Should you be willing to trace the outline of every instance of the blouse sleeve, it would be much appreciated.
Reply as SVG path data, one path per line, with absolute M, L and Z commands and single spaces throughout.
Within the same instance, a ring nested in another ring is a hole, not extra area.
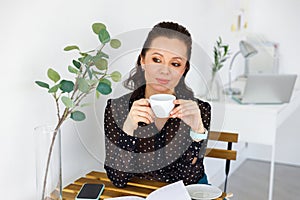
M 136 137 L 131 136 L 124 132 L 122 129 L 123 124 L 125 120 L 125 116 L 120 115 L 120 112 L 125 112 L 120 110 L 122 109 L 117 110 L 116 111 L 117 107 L 112 105 L 111 98 L 107 103 L 106 110 L 105 108 L 104 128 L 106 138 L 110 140 L 112 143 L 121 148 L 127 151 L 131 151 L 135 148 Z
M 122 110 L 114 110 L 118 108 L 114 106 L 111 100 L 108 100 L 105 112 L 104 122 L 105 140 L 106 155 L 105 162 L 105 168 L 108 177 L 116 187 L 125 187 L 130 178 L 133 176 L 133 173 L 130 173 L 134 167 L 134 156 L 132 153 L 134 149 L 135 145 L 136 138 L 131 136 L 127 134 L 122 130 L 120 126 L 122 125 L 123 117 L 119 114 Z

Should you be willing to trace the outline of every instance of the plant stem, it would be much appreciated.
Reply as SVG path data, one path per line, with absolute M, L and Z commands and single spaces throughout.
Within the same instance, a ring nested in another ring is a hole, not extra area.
M 55 101 L 57 110 L 57 114 L 58 120 L 59 121 L 61 117 L 60 116 L 60 112 L 58 100 L 59 100 L 59 96 L 57 99 L 56 94 L 55 92 L 54 97 Z
M 66 108 L 62 117 L 58 122 L 58 123 L 55 128 L 54 131 L 51 142 L 49 149 L 48 156 L 47 160 L 45 173 L 44 177 L 43 186 L 42 195 L 42 199 L 40 200 L 44 200 L 45 198 L 45 193 L 47 181 L 47 179 L 49 168 L 51 157 L 53 150 L 54 143 L 58 132 L 61 126 L 67 117 L 68 115 L 68 109 Z

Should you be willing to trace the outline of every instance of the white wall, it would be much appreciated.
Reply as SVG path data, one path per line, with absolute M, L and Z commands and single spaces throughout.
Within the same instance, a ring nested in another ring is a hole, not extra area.
M 280 73 L 294 73 L 298 74 L 297 82 L 295 87 L 300 90 L 300 74 L 298 50 L 299 49 L 300 41 L 299 37 L 300 31 L 299 20 L 300 2 L 296 0 L 290 0 L 286 1 L 280 0 L 268 0 L 262 1 L 256 0 L 252 0 L 248 7 L 251 11 L 249 18 L 252 22 L 251 31 L 264 36 L 271 41 L 278 42 L 280 55 L 279 62 L 279 69 Z M 299 150 L 299 146 L 297 142 L 300 140 L 300 135 L 296 133 L 300 126 L 296 119 L 300 112 L 299 106 L 290 117 L 279 127 L 277 135 L 276 146 L 276 161 L 279 162 L 295 165 L 299 165 L 299 157 L 297 153 Z M 261 157 L 265 159 L 265 155 L 270 155 L 270 149 L 260 146 L 254 149 L 257 149 L 251 153 L 253 157 Z M 267 156 L 267 161 L 271 157 Z
M 279 44 L 280 59 L 279 60 L 280 69 L 279 69 L 281 73 L 295 73 L 300 74 L 299 59 L 298 51 L 300 43 L 299 36 L 300 30 L 299 21 L 300 1 L 294 0 L 282 1 L 284 0 L 267 0 L 263 1 L 255 0 L 251 0 L 250 6 L 249 6 L 251 10 L 250 17 L 253 22 L 251 25 L 251 31 L 257 34 L 261 34 L 271 41 L 278 42 Z M 300 88 L 300 78 L 298 77 L 296 85 L 297 88 Z
M 43 1 L 33 0 L 27 1 L 5 0 L 0 3 L 0 23 L 1 27 L 0 36 L 1 74 L 0 72 L 1 103 L 2 107 L 0 133 L 1 158 L 0 177 L 1 181 L 0 186 L 1 194 L 8 199 L 33 199 L 35 192 L 35 168 L 33 134 L 33 127 L 47 123 L 54 123 L 56 118 L 52 100 L 47 93 L 34 85 L 35 80 L 46 80 L 46 69 L 52 67 L 64 74 L 74 54 L 61 51 L 66 45 L 75 43 L 84 49 L 94 48 L 97 39 L 90 30 L 91 23 L 98 21 L 105 22 L 113 36 L 128 31 L 143 28 L 149 28 L 159 21 L 166 20 L 173 20 L 183 24 L 189 29 L 193 36 L 194 40 L 207 50 L 207 54 L 211 55 L 212 47 L 216 38 L 221 35 L 231 46 L 234 53 L 237 47 L 237 42 L 241 37 L 229 31 L 236 10 L 240 4 L 237 0 L 185 1 L 163 1 L 155 0 L 147 2 L 137 0 L 119 1 L 115 0 L 107 1 L 100 0 L 78 1 L 64 0 Z M 285 1 L 273 1 L 269 0 L 264 3 L 254 0 L 249 3 L 249 12 L 253 12 L 250 19 L 249 30 L 265 34 L 271 39 L 280 42 L 282 57 L 281 61 L 285 71 L 300 73 L 296 60 L 297 56 L 296 49 L 297 37 L 300 33 L 299 28 L 296 24 L 300 4 L 293 0 Z M 71 122 L 67 123 L 63 130 L 63 176 L 65 184 L 93 169 L 101 169 L 101 158 L 103 154 L 99 146 L 103 143 L 92 137 L 101 138 L 101 129 L 97 123 L 98 117 L 90 111 L 87 121 L 75 125 Z M 227 65 L 220 72 L 226 83 Z M 278 21 L 285 22 L 282 29 L 276 22 Z M 96 135 L 91 131 L 96 126 Z

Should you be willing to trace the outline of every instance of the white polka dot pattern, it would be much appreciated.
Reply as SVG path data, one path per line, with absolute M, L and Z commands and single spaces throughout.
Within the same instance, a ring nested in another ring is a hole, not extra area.
M 183 180 L 185 184 L 197 183 L 199 179 L 201 179 L 204 174 L 203 160 L 206 146 L 206 139 L 199 142 L 193 141 L 189 135 L 190 127 L 178 118 L 169 118 L 160 132 L 153 123 L 148 125 L 144 123 L 140 123 L 133 136 L 127 135 L 121 128 L 126 118 L 133 101 L 145 97 L 143 92 L 133 99 L 131 93 L 113 100 L 108 100 L 105 111 L 104 126 L 106 138 L 105 139 L 106 151 L 105 168 L 108 176 L 115 186 L 120 187 L 125 187 L 131 177 L 136 176 L 141 178 L 154 179 L 171 183 L 179 180 Z M 209 131 L 211 112 L 210 104 L 197 99 L 193 99 L 198 102 L 205 128 Z M 189 99 L 185 96 L 180 93 L 180 92 L 176 92 L 177 98 L 184 99 Z M 197 157 L 196 163 L 192 165 L 192 160 Z

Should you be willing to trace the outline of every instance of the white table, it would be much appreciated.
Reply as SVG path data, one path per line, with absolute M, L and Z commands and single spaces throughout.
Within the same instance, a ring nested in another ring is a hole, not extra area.
M 229 97 L 227 97 L 224 103 L 218 102 L 210 102 L 212 106 L 212 130 L 235 131 L 239 133 L 239 141 L 242 141 L 254 143 L 267 145 L 271 145 L 272 150 L 271 159 L 270 175 L 269 184 L 269 200 L 272 200 L 274 179 L 274 170 L 276 147 L 276 136 L 278 127 L 300 106 L 300 91 L 295 90 L 289 103 L 277 105 L 242 105 L 233 100 Z M 223 117 L 222 112 L 224 106 L 225 115 L 224 122 L 220 130 L 220 121 Z M 218 127 L 215 127 L 214 124 L 217 124 Z M 218 121 L 218 123 L 214 122 Z

